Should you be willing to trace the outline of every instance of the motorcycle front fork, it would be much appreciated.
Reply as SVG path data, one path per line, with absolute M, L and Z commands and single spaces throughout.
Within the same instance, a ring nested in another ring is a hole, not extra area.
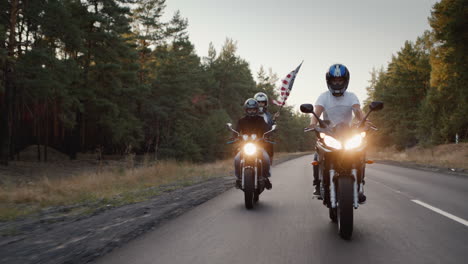
M 355 209 L 359 208 L 358 198 L 360 193 L 363 193 L 363 185 L 362 181 L 361 181 L 358 186 L 358 180 L 357 169 L 353 169 L 352 168 L 351 173 L 354 179 L 353 188 L 353 204 Z M 334 169 L 330 169 L 329 174 L 330 179 L 329 177 L 330 186 L 329 184 L 330 198 L 330 204 L 332 208 L 336 208 L 337 203 L 336 196 L 336 188 L 335 184 L 334 179 L 336 173 Z M 323 181 L 321 178 L 321 186 L 323 185 Z
M 358 170 L 354 168 L 350 171 L 354 179 L 353 190 L 353 206 L 357 209 L 359 205 L 358 200 L 359 194 L 363 194 L 363 179 L 357 180 L 359 179 L 358 174 Z M 330 204 L 332 208 L 336 208 L 336 189 L 335 185 L 334 180 L 336 173 L 332 166 L 329 172 L 329 184 Z M 323 179 L 323 175 L 320 169 L 317 170 L 318 176 L 314 175 L 314 180 L 319 180 L 320 192 L 322 198 L 325 199 L 325 188 Z M 314 161 L 318 161 L 318 154 L 314 154 Z M 313 166 L 318 166 L 317 164 Z M 313 172 L 316 173 L 316 171 Z
M 245 162 L 242 158 L 241 162 L 242 174 L 241 176 L 242 180 L 242 190 L 246 189 L 245 188 L 245 168 L 247 168 L 243 166 Z M 258 189 L 258 166 L 255 166 L 254 169 L 255 174 L 254 177 L 254 188 L 257 189 Z M 260 164 L 261 167 L 262 165 L 262 160 L 258 160 L 256 157 L 255 164 L 261 163 Z

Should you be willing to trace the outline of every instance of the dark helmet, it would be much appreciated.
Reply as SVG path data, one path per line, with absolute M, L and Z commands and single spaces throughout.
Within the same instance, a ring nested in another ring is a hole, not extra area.
M 346 66 L 345 66 L 341 64 L 333 64 L 329 69 L 326 74 L 326 80 L 329 91 L 335 96 L 342 96 L 344 92 L 345 92 L 347 88 L 349 83 L 350 75 L 349 71 Z
M 260 103 L 260 102 L 264 102 L 265 104 L 265 106 L 263 107 L 259 107 L 259 112 L 261 113 L 265 112 L 268 106 L 268 97 L 265 93 L 261 92 L 259 92 L 255 94 L 254 97 L 255 100 Z
M 257 101 L 255 99 L 251 98 L 250 98 L 246 100 L 244 104 L 244 110 L 247 116 L 254 116 L 258 115 L 259 110 L 259 106 Z

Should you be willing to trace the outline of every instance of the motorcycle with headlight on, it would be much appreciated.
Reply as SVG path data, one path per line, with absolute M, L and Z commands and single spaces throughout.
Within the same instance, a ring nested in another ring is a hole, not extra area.
M 262 139 L 255 134 L 249 135 L 245 134 L 241 135 L 238 131 L 234 130 L 231 123 L 227 123 L 227 128 L 237 135 L 234 139 L 228 142 L 229 145 L 236 142 L 240 142 L 240 162 L 241 184 L 241 189 L 244 193 L 245 207 L 248 209 L 252 209 L 255 203 L 258 202 L 260 194 L 265 190 L 265 180 L 262 162 L 262 142 L 275 143 L 265 137 L 276 129 L 276 125 L 273 125 L 271 130 L 264 133 Z
M 329 215 L 331 220 L 338 223 L 338 228 L 340 236 L 345 239 L 349 239 L 352 235 L 353 229 L 353 210 L 359 207 L 358 195 L 363 194 L 363 173 L 366 163 L 372 163 L 371 161 L 367 161 L 365 156 L 366 144 L 366 135 L 370 129 L 377 130 L 375 126 L 365 126 L 367 118 L 371 112 L 383 109 L 383 102 L 373 102 L 369 105 L 370 110 L 361 122 L 354 126 L 348 124 L 342 123 L 332 126 L 329 121 L 320 119 L 314 112 L 313 104 L 304 104 L 299 107 L 302 113 L 311 113 L 316 117 L 319 122 L 319 126 L 314 129 L 305 129 L 304 132 L 315 131 L 317 139 L 316 144 L 319 159 L 312 164 L 317 165 L 319 169 L 320 189 L 320 197 L 324 205 L 329 208 Z

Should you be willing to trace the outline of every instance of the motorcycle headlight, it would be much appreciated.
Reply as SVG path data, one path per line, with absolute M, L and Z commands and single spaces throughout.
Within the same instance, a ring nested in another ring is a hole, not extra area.
M 337 140 L 330 136 L 326 135 L 324 137 L 324 141 L 327 146 L 337 149 L 341 149 L 342 148 L 342 144 Z
M 358 147 L 361 146 L 363 137 L 365 137 L 365 134 L 359 134 L 354 136 L 345 143 L 345 149 L 350 150 L 348 149 L 353 149 Z
M 256 150 L 256 146 L 252 143 L 248 143 L 244 145 L 243 149 L 245 154 L 250 155 L 251 155 L 255 154 Z
M 243 135 L 242 136 L 243 140 L 246 140 L 244 141 L 248 140 L 249 136 L 245 134 Z

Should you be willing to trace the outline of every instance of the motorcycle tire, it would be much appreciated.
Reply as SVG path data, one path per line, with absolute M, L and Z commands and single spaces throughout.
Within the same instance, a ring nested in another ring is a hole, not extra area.
M 337 183 L 338 185 L 337 202 L 338 200 L 337 209 L 338 225 L 339 233 L 342 238 L 347 240 L 351 238 L 353 230 L 353 179 L 350 177 L 339 177 Z
M 329 208 L 329 216 L 331 220 L 333 223 L 337 223 L 337 212 L 336 208 Z
M 254 197 L 254 201 L 256 204 L 259 200 L 259 193 L 256 191 L 255 190 Z
M 255 174 L 254 175 L 254 170 L 250 168 L 246 168 L 244 172 L 244 189 L 245 207 L 248 209 L 252 209 L 254 204 L 254 200 L 255 188 L 254 178 Z

